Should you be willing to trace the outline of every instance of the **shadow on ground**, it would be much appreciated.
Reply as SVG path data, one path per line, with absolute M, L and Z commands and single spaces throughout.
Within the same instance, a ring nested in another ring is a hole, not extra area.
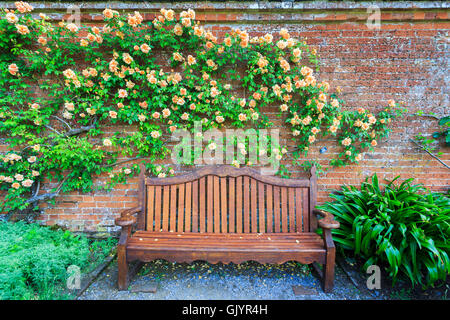
M 157 260 L 146 264 L 131 282 L 130 288 L 152 283 L 157 285 L 156 293 L 123 291 L 117 291 L 117 264 L 115 260 L 78 299 L 105 299 L 122 299 L 145 300 L 172 299 L 195 300 L 199 299 L 212 300 L 218 299 L 231 300 L 249 299 L 260 300 L 282 300 L 309 299 L 320 300 L 337 299 L 341 300 L 354 299 L 387 299 L 382 294 L 357 289 L 341 269 L 336 266 L 335 287 L 332 293 L 326 294 L 322 291 L 321 282 L 308 266 L 299 264 L 295 262 L 289 262 L 279 265 L 260 264 L 255 262 L 249 262 L 238 265 L 234 264 L 225 265 L 220 263 L 216 265 L 197 261 L 192 264 L 180 263 L 172 263 L 161 260 Z M 295 295 L 291 286 L 301 286 L 309 294 Z

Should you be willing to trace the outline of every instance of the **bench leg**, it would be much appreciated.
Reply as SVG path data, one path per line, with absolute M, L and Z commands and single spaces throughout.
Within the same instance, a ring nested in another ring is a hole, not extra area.
M 126 259 L 126 251 L 124 246 L 119 246 L 118 249 L 118 288 L 120 291 L 127 290 L 128 288 L 128 265 Z
M 323 278 L 323 282 L 324 292 L 329 293 L 333 290 L 334 282 L 335 257 L 335 248 L 328 248 L 327 252 L 326 263 L 324 266 Z

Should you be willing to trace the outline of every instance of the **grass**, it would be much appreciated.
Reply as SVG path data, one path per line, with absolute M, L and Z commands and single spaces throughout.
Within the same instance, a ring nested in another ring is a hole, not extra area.
M 74 234 L 68 231 L 39 225 L 35 223 L 29 224 L 20 221 L 15 223 L 7 222 L 0 222 L 0 300 L 40 300 L 71 299 L 75 294 L 66 288 L 66 282 L 69 276 L 68 268 L 73 265 L 79 268 L 82 274 L 92 271 L 108 256 L 115 245 L 116 239 L 98 240 L 93 241 L 84 236 Z

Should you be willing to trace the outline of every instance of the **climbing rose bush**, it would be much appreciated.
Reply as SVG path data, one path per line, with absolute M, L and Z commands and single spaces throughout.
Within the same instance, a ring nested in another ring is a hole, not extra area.
M 178 129 L 192 130 L 196 121 L 200 121 L 204 130 L 229 126 L 239 128 L 269 128 L 272 124 L 261 110 L 268 106 L 277 106 L 297 146 L 291 153 L 295 163 L 308 167 L 315 161 L 298 162 L 301 155 L 306 156 L 311 145 L 324 136 L 333 135 L 343 151 L 329 163 L 334 167 L 361 161 L 364 150 L 373 150 L 380 138 L 387 136 L 389 123 L 402 112 L 394 101 L 376 115 L 363 108 L 354 111 L 342 110 L 343 100 L 335 93 L 330 94 L 330 84 L 317 80 L 314 71 L 318 66 L 317 53 L 303 41 L 293 38 L 285 28 L 277 34 L 251 38 L 246 31 L 235 29 L 221 41 L 197 22 L 193 9 L 178 13 L 164 8 L 153 21 L 146 22 L 138 12 L 122 15 L 108 8 L 103 11 L 104 23 L 102 27 L 88 27 L 62 21 L 56 24 L 49 23 L 47 16 L 31 17 L 32 6 L 23 2 L 15 2 L 16 10 L 2 10 L 0 22 L 0 120 L 0 131 L 9 149 L 0 156 L 0 187 L 7 192 L 0 209 L 7 212 L 29 208 L 39 202 L 52 199 L 61 192 L 77 190 L 85 192 L 111 188 L 118 183 L 122 183 L 139 172 L 137 164 L 127 166 L 121 158 L 145 159 L 149 173 L 163 178 L 174 173 L 172 167 L 157 165 L 158 161 L 166 158 L 170 152 L 167 142 L 171 133 Z M 266 153 L 280 160 L 288 154 L 288 148 L 274 143 L 266 149 L 258 150 L 258 154 Z M 105 185 L 94 185 L 93 178 L 106 173 L 110 178 Z M 42 181 L 58 181 L 47 193 L 40 193 Z M 278 174 L 288 176 L 286 168 L 282 165 Z M 251 163 L 240 163 L 236 157 L 233 166 Z M 237 148 L 245 153 L 246 144 Z M 111 127 L 118 127 L 114 133 L 109 132 Z M 215 146 L 208 142 L 207 147 Z

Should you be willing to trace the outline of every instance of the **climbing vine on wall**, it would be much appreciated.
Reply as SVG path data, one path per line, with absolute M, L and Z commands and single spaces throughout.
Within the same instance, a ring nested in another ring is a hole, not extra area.
M 335 94 L 329 94 L 329 83 L 316 79 L 313 68 L 318 66 L 317 53 L 303 41 L 293 38 L 285 28 L 277 34 L 251 38 L 247 32 L 237 29 L 226 35 L 223 41 L 218 41 L 211 31 L 205 30 L 195 18 L 195 11 L 189 10 L 178 13 L 165 9 L 152 21 L 145 21 L 138 12 L 122 15 L 111 9 L 103 10 L 104 22 L 102 27 L 78 26 L 72 23 L 51 24 L 46 16 L 31 17 L 32 6 L 23 2 L 15 2 L 16 10 L 2 10 L 0 24 L 0 120 L 0 131 L 9 150 L 0 155 L 0 187 L 7 192 L 0 209 L 7 212 L 24 209 L 53 198 L 60 193 L 76 190 L 87 192 L 100 188 L 109 189 L 139 172 L 137 165 L 127 166 L 123 158 L 139 159 L 145 157 L 148 171 L 159 177 L 173 174 L 172 168 L 155 164 L 157 160 L 166 158 L 170 152 L 167 142 L 172 132 L 179 128 L 192 129 L 195 121 L 201 121 L 203 130 L 228 126 L 239 128 L 249 127 L 266 128 L 272 125 L 262 111 L 267 106 L 277 106 L 297 146 L 292 155 L 294 159 L 307 154 L 310 146 L 321 136 L 334 135 L 343 152 L 329 164 L 339 166 L 360 161 L 365 150 L 373 150 L 380 138 L 387 136 L 389 123 L 402 112 L 394 100 L 381 112 L 374 114 L 362 108 L 352 111 L 340 110 L 344 101 Z M 279 144 L 263 151 L 282 160 L 288 149 Z M 49 192 L 40 193 L 41 183 L 49 180 L 59 182 Z M 96 186 L 92 178 L 107 173 L 110 178 L 105 185 Z M 135 126 L 135 130 L 126 130 L 126 126 Z M 285 175 L 286 171 L 281 167 L 279 174 Z M 113 171 L 118 165 L 123 165 L 122 169 Z M 111 134 L 110 127 L 118 129 Z M 234 165 L 246 164 L 234 161 Z

